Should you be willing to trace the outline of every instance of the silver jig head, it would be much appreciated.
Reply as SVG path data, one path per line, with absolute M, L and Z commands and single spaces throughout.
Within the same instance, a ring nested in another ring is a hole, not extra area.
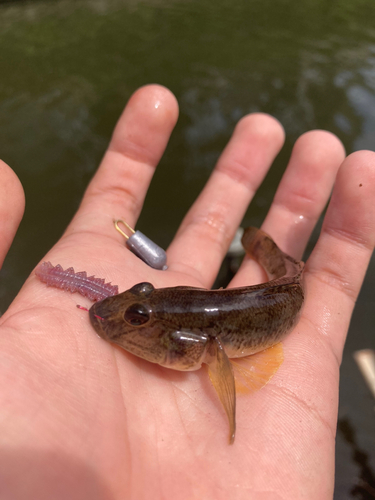
M 120 232 L 126 239 L 126 244 L 131 251 L 148 265 L 153 268 L 161 270 L 166 270 L 168 266 L 166 265 L 167 257 L 166 252 L 160 247 L 141 232 L 132 228 L 122 219 L 116 219 L 114 223 L 116 230 Z M 119 227 L 119 223 L 121 223 L 132 233 L 130 237 Z

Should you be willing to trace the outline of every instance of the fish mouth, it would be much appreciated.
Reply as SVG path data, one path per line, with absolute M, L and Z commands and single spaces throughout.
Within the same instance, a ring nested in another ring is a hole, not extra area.
M 103 328 L 103 324 L 106 320 L 107 319 L 100 315 L 100 311 L 97 311 L 96 304 L 94 304 L 89 310 L 89 317 L 91 324 L 95 330 L 98 335 L 102 338 L 106 340 L 107 336 Z

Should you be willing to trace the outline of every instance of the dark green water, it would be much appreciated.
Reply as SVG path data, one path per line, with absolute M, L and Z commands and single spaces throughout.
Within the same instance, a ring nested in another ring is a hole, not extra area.
M 99 163 L 116 121 L 130 95 L 139 86 L 153 82 L 165 85 L 174 92 L 180 104 L 180 119 L 151 187 L 138 228 L 166 247 L 181 219 L 203 186 L 239 118 L 250 111 L 264 111 L 276 116 L 286 129 L 287 141 L 272 170 L 248 211 L 245 224 L 259 225 L 264 217 L 286 164 L 293 143 L 300 134 L 312 128 L 325 128 L 337 134 L 349 152 L 359 149 L 375 149 L 375 1 L 265 0 L 202 0 L 180 1 L 65 0 L 50 2 L 11 2 L 0 4 L 0 157 L 16 171 L 24 186 L 27 200 L 25 217 L 0 276 L 0 309 L 4 311 L 33 267 L 60 235 L 74 213 L 84 190 Z M 370 488 L 375 489 L 375 424 L 374 403 L 352 359 L 353 350 L 367 347 L 375 349 L 374 324 L 375 264 L 373 260 L 354 314 L 343 362 L 337 454 L 336 499 L 374 498 Z

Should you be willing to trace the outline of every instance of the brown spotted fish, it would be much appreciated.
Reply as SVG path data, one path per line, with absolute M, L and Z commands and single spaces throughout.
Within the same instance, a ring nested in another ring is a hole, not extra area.
M 257 390 L 268 382 L 284 360 L 280 342 L 291 330 L 298 320 L 304 299 L 302 279 L 303 264 L 282 252 L 267 234 L 255 228 L 247 228 L 241 240 L 246 252 L 264 268 L 270 281 L 258 285 L 216 290 L 209 290 L 184 286 L 157 289 L 149 282 L 139 283 L 121 294 L 110 296 L 94 304 L 89 311 L 91 324 L 100 337 L 121 347 L 127 351 L 146 360 L 172 369 L 187 371 L 198 370 L 202 364 L 207 364 L 211 380 L 229 419 L 230 434 L 229 439 L 232 444 L 235 436 L 236 390 L 234 371 L 238 376 L 237 390 Z M 228 358 L 240 358 L 250 356 L 247 365 L 235 363 Z

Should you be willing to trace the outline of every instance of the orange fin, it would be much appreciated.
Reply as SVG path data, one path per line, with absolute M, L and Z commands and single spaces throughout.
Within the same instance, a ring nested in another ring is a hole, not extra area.
M 236 391 L 237 394 L 245 394 L 257 391 L 267 384 L 280 367 L 284 358 L 282 344 L 278 342 L 278 344 L 252 355 L 242 358 L 237 358 L 236 361 L 230 360 L 234 371 Z
M 217 338 L 210 347 L 210 359 L 206 361 L 208 366 L 210 379 L 216 391 L 228 417 L 230 430 L 229 439 L 230 445 L 234 442 L 236 422 L 235 423 L 236 403 L 236 391 L 232 365 L 221 343 Z

